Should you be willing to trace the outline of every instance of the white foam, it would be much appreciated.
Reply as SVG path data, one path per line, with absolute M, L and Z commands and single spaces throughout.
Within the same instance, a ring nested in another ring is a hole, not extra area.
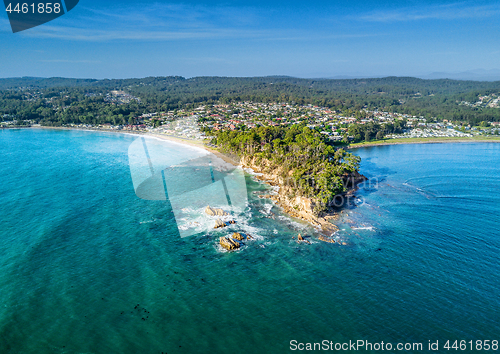
M 280 187 L 278 186 L 272 186 L 271 184 L 270 188 L 271 190 L 269 194 L 273 195 L 277 195 L 279 193 Z
M 243 233 L 251 235 L 254 238 L 259 240 L 263 240 L 265 238 L 260 234 L 266 231 L 265 230 L 265 229 L 253 226 L 248 225 L 249 218 L 245 220 L 241 220 L 241 222 L 239 222 L 240 227 L 243 231 Z
M 249 174 L 253 176 L 261 176 L 264 174 L 260 173 L 256 173 L 253 169 L 249 168 L 243 168 L 244 171 Z
M 264 204 L 262 208 L 263 209 L 259 209 L 259 212 L 265 215 L 270 215 L 271 213 L 271 211 L 274 205 L 272 204 Z
M 356 227 L 350 228 L 353 230 L 366 230 L 375 231 L 375 228 L 372 226 L 365 226 L 361 227 Z
M 304 230 L 308 228 L 310 226 L 306 224 L 305 224 L 295 221 L 289 217 L 285 216 L 278 216 L 278 219 L 283 221 L 297 230 Z M 312 226 L 314 227 L 319 230 L 320 230 L 320 227 L 318 227 Z

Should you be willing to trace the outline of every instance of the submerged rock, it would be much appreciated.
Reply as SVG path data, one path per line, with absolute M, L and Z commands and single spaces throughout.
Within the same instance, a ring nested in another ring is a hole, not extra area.
M 321 236 L 318 237 L 318 239 L 324 242 L 333 243 L 337 242 L 336 241 L 332 239 L 326 238 L 326 237 L 321 235 Z
M 233 233 L 231 237 L 236 240 L 241 241 L 244 239 L 242 235 L 239 233 L 235 233 L 237 232 Z
M 240 248 L 240 243 L 228 237 L 220 237 L 219 242 L 222 247 L 228 250 L 235 250 Z
M 227 226 L 222 220 L 218 219 L 215 222 L 214 230 L 215 229 L 225 227 Z
M 219 208 L 212 208 L 209 206 L 207 206 L 205 210 L 205 213 L 211 216 L 226 216 L 230 214 L 226 212 Z

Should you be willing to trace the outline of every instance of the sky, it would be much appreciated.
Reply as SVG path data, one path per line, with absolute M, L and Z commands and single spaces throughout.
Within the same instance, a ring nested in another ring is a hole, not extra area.
M 148 2 L 140 1 L 80 0 L 79 4 L 65 15 L 43 25 L 13 34 L 5 11 L 0 16 L 0 77 L 36 76 L 41 77 L 110 78 L 124 78 L 179 75 L 184 77 L 205 76 L 254 76 L 285 75 L 297 77 L 343 77 L 424 76 L 436 72 L 456 73 L 474 70 L 500 70 L 500 1 L 420 1 L 398 0 L 282 1 L 266 0 L 222 2 L 218 1 Z

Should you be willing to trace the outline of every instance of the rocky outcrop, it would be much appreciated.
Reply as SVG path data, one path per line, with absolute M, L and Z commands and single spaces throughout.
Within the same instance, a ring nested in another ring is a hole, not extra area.
M 227 226 L 222 220 L 218 219 L 215 222 L 215 224 L 214 229 L 226 227 Z
M 321 218 L 317 218 L 317 222 L 318 222 L 321 228 L 323 233 L 330 235 L 339 230 L 339 228 L 335 225 L 328 221 L 329 220 L 325 217 L 319 217 Z
M 235 250 L 240 248 L 240 243 L 234 240 L 229 237 L 220 237 L 219 242 L 222 247 L 228 250 Z
M 324 236 L 321 235 L 317 238 L 320 240 L 324 242 L 333 243 L 337 242 L 336 241 L 332 239 L 330 239 Z
M 207 206 L 205 210 L 205 213 L 211 216 L 226 216 L 230 214 L 226 212 L 219 208 L 213 208 L 209 206 Z
M 287 214 L 293 217 L 304 220 L 321 229 L 322 233 L 328 236 L 337 231 L 338 227 L 329 221 L 339 216 L 334 212 L 323 213 L 318 216 L 314 214 L 315 201 L 310 198 L 295 195 L 293 188 L 289 186 L 285 186 L 281 173 L 281 167 L 275 168 L 269 161 L 263 160 L 257 161 L 256 157 L 250 157 L 244 156 L 241 161 L 242 165 L 247 168 L 251 168 L 255 172 L 259 174 L 254 177 L 273 186 L 278 186 L 279 190 L 277 194 L 269 195 L 259 195 L 259 198 L 265 198 L 273 200 Z M 350 189 L 339 197 L 344 198 L 352 195 L 356 189 L 357 184 L 363 182 L 367 178 L 357 172 L 349 176 L 345 176 L 346 187 Z
M 236 240 L 241 241 L 245 238 L 239 233 L 235 233 L 237 232 L 233 233 L 231 237 Z

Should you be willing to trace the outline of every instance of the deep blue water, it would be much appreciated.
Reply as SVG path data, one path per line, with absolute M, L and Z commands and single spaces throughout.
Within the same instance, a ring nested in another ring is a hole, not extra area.
M 249 208 L 229 229 L 180 238 L 169 202 L 137 199 L 130 175 L 127 151 L 135 136 L 77 131 L 32 130 L 0 130 L 0 353 L 289 353 L 290 341 L 306 342 L 364 340 L 374 343 L 422 342 L 426 348 L 428 341 L 500 339 L 500 232 L 497 227 L 500 214 L 499 180 L 500 144 L 436 144 L 385 146 L 354 150 L 363 158 L 362 171 L 372 182 L 359 188 L 357 206 L 344 212 L 337 237 L 347 243 L 343 246 L 317 241 L 313 228 L 283 216 L 266 201 L 255 196 L 267 188 L 247 175 Z M 221 252 L 217 245 L 218 237 L 233 231 L 249 232 L 257 238 L 237 252 Z M 299 233 L 311 235 L 312 245 L 298 244 L 291 238 Z M 172 153 L 182 154 L 182 148 L 172 145 Z

